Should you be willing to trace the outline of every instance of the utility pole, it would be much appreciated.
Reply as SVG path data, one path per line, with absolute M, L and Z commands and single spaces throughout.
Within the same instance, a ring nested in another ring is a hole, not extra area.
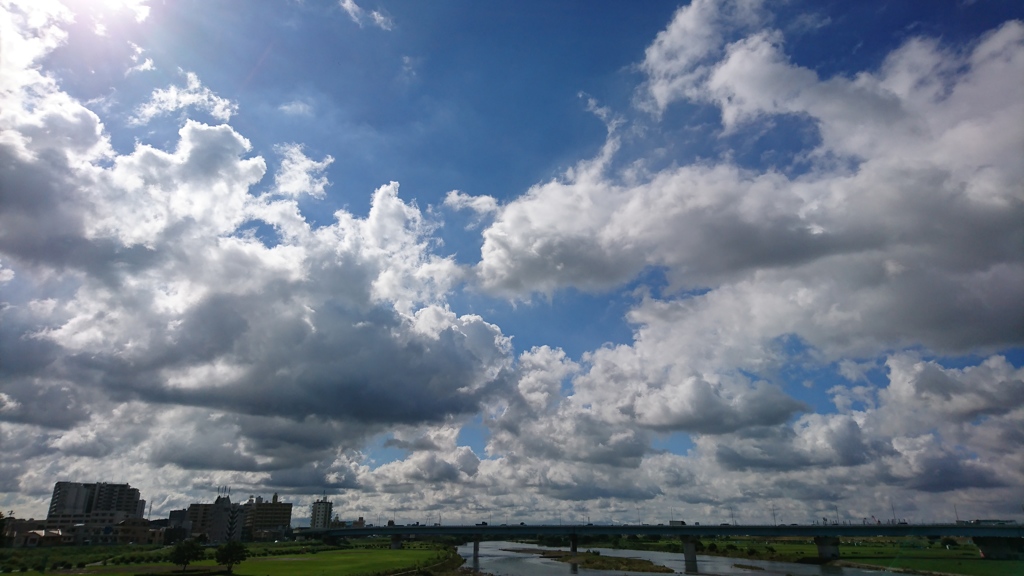
M 773 519 L 773 526 L 777 526 L 776 514 L 775 509 L 774 503 L 772 501 L 771 508 Z
M 834 504 L 835 513 L 836 517 L 836 523 L 838 526 L 839 522 L 838 508 L 836 504 Z

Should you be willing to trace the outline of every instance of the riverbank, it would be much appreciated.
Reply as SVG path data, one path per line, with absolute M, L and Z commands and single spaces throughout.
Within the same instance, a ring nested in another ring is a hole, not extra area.
M 978 549 L 968 538 L 929 539 L 920 537 L 895 538 L 889 537 L 843 539 L 840 546 L 840 559 L 834 564 L 873 570 L 886 569 L 896 572 L 913 573 L 931 576 L 940 574 L 954 576 L 1002 576 L 1024 574 L 1024 561 L 989 560 L 981 558 Z M 790 537 L 756 539 L 752 538 L 720 537 L 704 539 L 697 544 L 697 555 L 737 559 L 741 561 L 754 560 L 803 564 L 820 564 L 817 548 L 811 539 Z M 683 545 L 679 540 L 655 536 L 642 538 L 632 537 L 580 538 L 579 547 L 658 552 L 681 554 Z M 565 547 L 569 542 L 543 538 L 536 540 L 540 545 Z

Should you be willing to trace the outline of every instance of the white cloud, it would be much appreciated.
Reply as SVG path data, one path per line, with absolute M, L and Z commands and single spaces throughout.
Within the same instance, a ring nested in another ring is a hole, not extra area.
M 333 222 L 314 228 L 295 207 L 296 194 L 322 195 L 331 156 L 314 162 L 295 143 L 280 147 L 284 160 L 271 195 L 255 196 L 251 189 L 266 176 L 266 161 L 249 156 L 250 142 L 228 125 L 212 126 L 187 118 L 169 151 L 140 143 L 124 155 L 111 150 L 101 120 L 43 74 L 22 72 L 3 77 L 8 86 L 0 119 L 3 176 L 0 247 L 10 298 L 0 309 L 0 342 L 18 362 L 4 362 L 0 440 L 21 464 L 3 474 L 45 487 L 56 477 L 99 474 L 95 459 L 123 471 L 123 480 L 168 495 L 165 505 L 182 505 L 195 484 L 271 485 L 299 489 L 326 485 L 355 486 L 366 472 L 344 454 L 387 426 L 430 424 L 477 412 L 484 401 L 502 390 L 511 352 L 510 338 L 478 316 L 454 314 L 445 299 L 463 273 L 451 259 L 433 254 L 433 223 L 390 182 L 374 192 L 369 214 L 363 217 L 339 209 Z M 227 119 L 233 105 L 214 96 L 189 74 L 189 87 L 160 91 L 138 113 L 141 121 L 170 110 L 201 108 Z M 471 475 L 477 458 L 464 447 L 452 447 L 433 462 L 412 460 L 425 477 L 442 478 L 446 462 Z M 279 241 L 270 247 L 245 230 L 257 221 L 279 231 Z M 209 439 L 202 450 L 182 450 L 181 439 Z M 29 54 L 38 37 L 30 34 L 17 53 Z M 23 62 L 31 70 L 45 49 Z M 164 467 L 160 482 L 152 478 L 153 467 Z M 147 424 L 136 427 L 125 413 Z
M 155 64 L 151 58 L 146 58 L 144 61 L 130 68 L 126 71 L 126 75 L 134 72 L 138 72 L 155 70 Z
M 322 198 L 326 187 L 329 183 L 326 176 L 321 176 L 334 160 L 329 154 L 322 161 L 316 162 L 304 155 L 301 145 L 293 144 L 279 145 L 276 150 L 282 157 L 281 166 L 275 177 L 275 192 L 284 196 L 295 197 L 305 193 L 317 198 Z
M 478 274 L 484 287 L 501 294 L 549 293 L 563 286 L 600 290 L 624 283 L 645 267 L 664 268 L 673 289 L 712 289 L 685 306 L 721 307 L 723 318 L 765 318 L 763 338 L 772 339 L 793 331 L 819 347 L 841 346 L 847 353 L 870 353 L 888 346 L 921 343 L 936 350 L 962 351 L 986 341 L 992 345 L 1015 339 L 1010 310 L 1019 309 L 1024 258 L 1006 242 L 1020 234 L 1023 163 L 1012 151 L 1024 146 L 1024 131 L 1013 121 L 1023 113 L 1021 87 L 1005 81 L 1024 72 L 1024 25 L 1011 22 L 981 40 L 962 60 L 942 68 L 905 64 L 905 60 L 936 62 L 936 44 L 914 39 L 890 56 L 880 74 L 864 72 L 854 81 L 819 78 L 812 72 L 788 64 L 769 34 L 756 33 L 731 45 L 708 69 L 705 94 L 722 107 L 726 128 L 738 128 L 757 115 L 800 112 L 816 118 L 824 141 L 814 155 L 823 161 L 803 176 L 745 170 L 727 161 L 672 167 L 635 182 L 610 172 L 607 158 L 617 139 L 613 134 L 602 156 L 579 165 L 562 179 L 533 186 L 525 195 L 501 207 L 485 232 Z M 829 159 L 838 154 L 855 160 L 855 169 L 833 169 Z M 896 80 L 906 68 L 918 71 L 915 80 Z M 977 136 L 984 132 L 1000 135 L 984 143 Z M 966 106 L 976 96 L 985 100 L 986 106 Z M 457 205 L 470 205 L 472 198 L 456 198 Z M 916 86 L 912 91 L 884 86 Z M 962 70 L 950 78 L 947 68 Z
M 484 217 L 491 215 L 497 212 L 499 208 L 497 200 L 490 196 L 471 196 L 460 191 L 456 190 L 448 191 L 444 201 L 444 205 L 455 210 L 462 210 L 467 209 L 472 211 L 476 216 L 476 220 L 468 226 L 471 228 L 479 224 Z
M 113 151 L 100 118 L 39 70 L 43 57 L 62 43 L 69 16 L 54 5 L 0 12 L 5 56 L 0 82 L 0 248 L 5 301 L 0 306 L 0 443 L 9 457 L 0 466 L 0 500 L 21 510 L 42 510 L 54 477 L 97 477 L 114 468 L 164 511 L 186 505 L 214 485 L 292 493 L 298 505 L 326 488 L 341 491 L 337 508 L 361 515 L 372 509 L 424 514 L 453 508 L 622 521 L 663 516 L 676 506 L 689 518 L 729 520 L 731 502 L 745 521 L 766 515 L 741 505 L 753 495 L 778 501 L 780 514 L 802 523 L 838 501 L 847 514 L 868 517 L 884 492 L 919 517 L 948 503 L 950 492 L 984 516 L 1022 484 L 1023 371 L 990 350 L 1019 345 L 1024 267 L 1021 251 L 1021 91 L 1024 33 L 1019 23 L 1006 24 L 963 52 L 927 39 L 910 39 L 878 68 L 850 77 L 824 78 L 789 61 L 780 32 L 765 30 L 759 2 L 695 2 L 683 8 L 645 54 L 644 105 L 658 113 L 682 98 L 721 109 L 724 129 L 737 133 L 779 114 L 811 119 L 821 132 L 820 145 L 805 154 L 811 168 L 801 175 L 743 167 L 726 157 L 652 171 L 615 168 L 631 132 L 614 126 L 601 153 L 510 201 L 450 191 L 444 205 L 494 221 L 483 233 L 482 260 L 469 271 L 437 251 L 439 223 L 388 182 L 372 192 L 368 214 L 340 210 L 317 226 L 301 212 L 298 197 L 326 195 L 331 155 L 313 160 L 295 142 L 277 147 L 282 163 L 262 195 L 268 164 L 235 128 L 185 119 L 171 144 Z M 661 292 L 641 286 L 628 314 L 634 340 L 571 357 L 557 347 L 539 346 L 515 355 L 511 337 L 481 315 L 458 313 L 448 302 L 463 281 L 513 300 L 567 289 L 616 290 L 654 268 L 670 281 Z M 168 112 L 201 110 L 226 123 L 237 108 L 188 75 L 186 86 L 159 90 L 135 114 L 140 124 Z M 835 409 L 819 413 L 791 397 L 781 374 L 795 361 L 836 368 L 850 382 L 829 389 Z M 361 450 L 383 436 L 405 455 L 380 466 Z M 986 360 L 956 370 L 926 358 L 937 352 L 981 354 Z M 482 455 L 466 445 L 463 426 L 479 417 L 489 434 Z M 355 21 L 373 23 L 376 17 L 350 2 L 342 4 Z M 687 445 L 677 453 L 652 447 L 658 440 L 683 438 Z M 297 100 L 279 108 L 286 113 L 307 113 Z M 592 106 L 611 125 L 619 118 Z
M 393 27 L 393 22 L 390 17 L 380 11 L 374 10 L 368 12 L 357 4 L 354 0 L 339 0 L 339 5 L 349 16 L 355 23 L 362 27 L 366 21 L 383 30 L 390 31 Z
M 570 393 L 545 412 L 524 414 L 514 401 L 494 418 L 490 448 L 493 454 L 531 454 L 513 465 L 524 472 L 558 465 L 566 486 L 572 485 L 572 461 L 645 470 L 654 460 L 646 449 L 652 433 L 688 432 L 697 439 L 696 453 L 678 459 L 686 468 L 707 467 L 708 475 L 675 497 L 721 499 L 729 493 L 772 491 L 799 500 L 815 500 L 815 482 L 841 482 L 852 500 L 870 501 L 871 486 L 897 486 L 920 512 L 944 491 L 1004 490 L 1019 483 L 1019 459 L 1005 448 L 1020 420 L 1018 376 L 1005 360 L 992 358 L 959 374 L 925 363 L 911 369 L 899 354 L 889 357 L 890 384 L 880 392 L 863 381 L 879 354 L 911 347 L 956 355 L 1021 344 L 1018 319 L 1024 312 L 1024 253 L 1010 244 L 1022 235 L 1024 162 L 1014 152 L 1024 147 L 1021 85 L 1008 80 L 1024 75 L 1024 25 L 1010 21 L 963 52 L 951 52 L 930 39 L 912 39 L 890 55 L 879 70 L 828 79 L 788 61 L 779 32 L 761 29 L 757 4 L 695 2 L 682 10 L 646 53 L 648 107 L 658 113 L 680 98 L 709 103 L 721 109 L 724 130 L 735 133 L 779 113 L 814 119 L 822 143 L 805 157 L 812 168 L 796 175 L 743 168 L 728 160 L 670 167 L 650 174 L 613 171 L 621 136 L 612 132 L 601 155 L 501 206 L 487 198 L 451 192 L 445 205 L 493 214 L 475 271 L 481 286 L 495 294 L 521 298 L 568 288 L 602 291 L 625 284 L 647 267 L 663 270 L 671 284 L 662 296 L 642 298 L 628 315 L 635 327 L 633 343 L 587 353 L 573 373 Z M 788 338 L 807 346 L 814 363 L 838 362 L 855 386 L 833 388 L 838 415 L 813 414 L 773 382 L 791 354 L 781 349 Z M 818 490 L 820 501 L 838 497 Z M 998 135 L 982 143 L 982 133 Z
M 715 60 L 720 56 L 725 40 L 735 33 L 756 27 L 764 21 L 761 0 L 696 0 L 678 9 L 668 27 L 659 33 L 653 43 L 647 48 L 642 68 L 650 78 L 645 86 L 647 94 L 641 101 L 643 105 L 660 114 L 672 102 L 682 97 L 691 97 L 710 72 Z
M 154 61 L 150 58 L 146 58 L 142 61 L 142 55 L 145 51 L 144 49 L 132 42 L 129 42 L 133 52 L 130 57 L 133 64 L 125 73 L 126 76 L 136 72 L 155 70 L 155 66 Z
M 139 106 L 130 120 L 132 124 L 141 125 L 147 123 L 155 117 L 179 110 L 194 108 L 205 111 L 213 117 L 223 122 L 227 122 L 233 114 L 237 112 L 237 104 L 231 101 L 218 96 L 208 88 L 202 85 L 197 75 L 191 72 L 185 72 L 186 84 L 184 88 L 172 85 L 165 89 L 155 89 L 148 102 Z
M 294 100 L 281 105 L 278 109 L 286 114 L 296 116 L 311 116 L 313 113 L 313 107 L 307 102 L 300 100 Z

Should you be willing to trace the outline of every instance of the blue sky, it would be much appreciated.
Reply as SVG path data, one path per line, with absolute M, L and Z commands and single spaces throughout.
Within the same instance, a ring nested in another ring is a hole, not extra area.
M 757 522 L 771 515 L 741 504 L 768 497 L 793 521 L 816 518 L 836 504 L 852 518 L 871 516 L 881 497 L 899 497 L 911 518 L 941 520 L 949 500 L 978 516 L 1013 516 L 1024 463 L 1017 451 L 1024 421 L 1024 175 L 1021 71 L 1024 64 L 1024 8 L 1011 0 L 920 2 L 825 2 L 740 0 L 626 3 L 60 1 L 3 3 L 0 205 L 0 441 L 15 457 L 0 464 L 0 505 L 25 516 L 42 514 L 54 481 L 129 480 L 161 515 L 231 485 L 236 493 L 283 493 L 300 505 L 328 491 L 342 515 L 510 510 L 528 520 L 557 511 L 622 522 L 640 506 L 713 521 L 736 505 Z

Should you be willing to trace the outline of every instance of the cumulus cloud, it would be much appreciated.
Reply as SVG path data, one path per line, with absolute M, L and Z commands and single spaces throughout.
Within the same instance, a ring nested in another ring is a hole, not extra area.
M 487 196 L 472 196 L 457 190 L 452 190 L 447 194 L 444 202 L 445 205 L 457 210 L 468 209 L 479 215 L 483 215 L 490 214 L 498 210 L 498 206 L 497 202 L 493 197 Z
M 669 108 L 683 101 L 719 112 L 722 141 L 781 116 L 807 120 L 819 136 L 792 170 L 740 164 L 731 154 L 657 169 L 621 157 L 637 147 L 626 116 L 589 104 L 611 127 L 600 153 L 509 200 L 451 190 L 443 203 L 485 222 L 479 263 L 465 268 L 439 250 L 437 213 L 422 210 L 395 181 L 372 190 L 365 215 L 342 209 L 315 225 L 299 207 L 328 193 L 333 155 L 310 157 L 301 143 L 281 143 L 269 163 L 229 121 L 238 108 L 186 73 L 186 85 L 156 90 L 132 119 L 142 125 L 162 114 L 204 112 L 221 126 L 184 117 L 168 141 L 114 150 L 102 119 L 39 70 L 41 60 L 64 42 L 71 13 L 56 7 L 1 12 L 5 58 L 0 60 L 0 353 L 0 443 L 11 460 L 0 463 L 0 490 L 41 507 L 54 477 L 100 478 L 112 468 L 156 498 L 161 511 L 189 504 L 196 492 L 223 485 L 306 496 L 337 489 L 339 510 L 470 511 L 521 510 L 634 521 L 636 501 L 658 514 L 678 505 L 689 518 L 725 519 L 751 498 L 777 498 L 783 516 L 802 522 L 842 499 L 851 514 L 870 516 L 883 493 L 922 513 L 945 503 L 950 491 L 986 510 L 1023 483 L 1024 372 L 996 350 L 1021 344 L 1024 292 L 1023 126 L 1024 25 L 1010 21 L 962 50 L 928 38 L 910 38 L 876 69 L 830 78 L 792 62 L 760 1 L 695 1 L 679 10 L 642 56 L 637 122 L 670 122 Z M 553 344 L 516 352 L 511 335 L 482 315 L 458 312 L 451 296 L 466 283 L 486 295 L 518 300 L 565 290 L 628 291 L 632 339 L 571 357 Z M 821 411 L 797 399 L 784 374 L 795 361 L 829 369 L 848 380 L 827 389 L 832 405 Z M 347 0 L 340 5 L 355 22 L 390 28 L 389 19 Z M 363 450 L 376 442 L 403 455 L 381 465 Z M 973 353 L 982 360 L 952 369 L 935 357 Z M 665 276 L 663 289 L 632 284 L 645 275 Z M 311 114 L 306 102 L 282 104 L 284 114 Z M 486 434 L 475 451 L 466 430 Z
M 502 206 L 459 193 L 449 194 L 447 205 L 491 214 L 494 222 L 485 229 L 476 278 L 492 294 L 523 299 L 568 288 L 605 291 L 627 283 L 646 270 L 662 271 L 670 283 L 666 293 L 641 297 L 627 316 L 635 326 L 633 343 L 589 352 L 573 370 L 570 393 L 545 414 L 520 417 L 525 400 L 514 402 L 494 423 L 491 451 L 623 467 L 646 466 L 650 434 L 684 431 L 698 439 L 692 463 L 737 476 L 738 488 L 764 491 L 775 482 L 795 494 L 808 486 L 790 475 L 797 469 L 872 486 L 892 485 L 925 492 L 993 488 L 1017 482 L 1016 457 L 991 443 L 1018 427 L 1018 375 L 996 356 L 959 374 L 925 362 L 912 365 L 901 355 L 889 356 L 890 385 L 880 391 L 861 384 L 875 357 L 890 350 L 922 346 L 933 353 L 960 354 L 1020 345 L 1024 276 L 1023 164 L 1015 151 L 1024 146 L 1021 85 L 1008 80 L 1024 73 L 1024 25 L 1011 21 L 957 52 L 929 38 L 911 38 L 874 70 L 826 79 L 789 61 L 780 31 L 763 28 L 768 19 L 757 2 L 694 2 L 681 10 L 646 52 L 640 108 L 660 113 L 679 100 L 714 106 L 721 112 L 723 134 L 734 134 L 775 115 L 799 116 L 813 120 L 821 139 L 804 157 L 811 169 L 788 173 L 739 165 L 728 157 L 651 172 L 615 170 L 624 132 L 611 132 L 602 153 Z M 774 380 L 789 356 L 781 342 L 796 340 L 810 349 L 814 363 L 837 362 L 856 385 L 833 389 L 838 415 L 813 414 Z M 941 421 L 944 430 L 921 449 L 915 448 Z M 985 445 L 985 457 L 970 456 L 965 447 Z M 576 445 L 576 438 L 591 438 L 595 447 Z M 941 470 L 949 473 L 949 482 L 933 482 Z M 965 377 L 986 384 L 964 385 Z M 980 134 L 999 134 L 984 143 Z M 751 470 L 760 476 L 738 480 Z
M 301 145 L 294 144 L 279 145 L 276 151 L 282 156 L 281 166 L 275 177 L 276 192 L 283 195 L 294 197 L 305 193 L 317 198 L 323 198 L 325 188 L 329 183 L 326 177 L 321 175 L 334 160 L 329 154 L 321 161 L 317 162 L 304 155 Z
M 773 31 L 757 31 L 715 52 L 708 38 L 690 40 L 698 54 L 718 54 L 689 88 L 665 92 L 675 98 L 705 99 L 721 109 L 725 129 L 735 129 L 765 114 L 804 114 L 815 119 L 823 140 L 808 156 L 822 164 L 799 175 L 744 168 L 727 161 L 671 167 L 634 183 L 613 172 L 609 160 L 619 137 L 611 136 L 604 153 L 498 209 L 485 232 L 478 275 L 484 287 L 498 294 L 525 296 L 569 286 L 601 291 L 626 282 L 647 267 L 663 269 L 675 290 L 712 290 L 692 300 L 666 304 L 765 318 L 768 339 L 794 331 L 819 346 L 841 346 L 845 353 L 921 343 L 938 350 L 958 352 L 983 343 L 994 346 L 1018 342 L 1023 258 L 1019 246 L 1024 205 L 1020 190 L 1024 167 L 1016 154 L 1024 139 L 1013 120 L 1021 116 L 1021 86 L 1006 80 L 1021 74 L 1024 25 L 1011 21 L 976 43 L 970 51 L 950 56 L 936 42 L 914 38 L 890 56 L 880 70 L 848 78 L 824 79 L 787 61 Z M 678 48 L 664 69 L 692 69 L 690 49 Z M 712 5 L 696 2 L 678 13 L 674 22 L 688 25 L 696 10 Z M 836 156 L 852 160 L 854 169 L 833 168 Z M 1000 135 L 982 143 L 980 133 Z M 986 106 L 967 105 L 982 97 Z
M 296 208 L 298 194 L 322 195 L 328 182 L 322 174 L 334 159 L 312 160 L 294 143 L 277 148 L 283 159 L 271 194 L 256 197 L 251 190 L 266 177 L 267 162 L 250 153 L 251 143 L 231 127 L 185 120 L 170 150 L 138 143 L 127 154 L 112 151 L 100 119 L 43 75 L 28 73 L 5 78 L 15 89 L 4 91 L 2 158 L 3 231 L 0 235 L 5 281 L 13 287 L 2 309 L 3 357 L 0 420 L 5 439 L 36 426 L 53 432 L 23 436 L 22 461 L 60 453 L 47 470 L 34 467 L 32 480 L 95 468 L 84 461 L 132 462 L 122 478 L 152 488 L 145 465 L 204 472 L 245 485 L 262 484 L 298 490 L 316 486 L 355 486 L 362 471 L 346 452 L 387 427 L 437 422 L 478 412 L 482 403 L 503 389 L 511 348 L 509 338 L 479 316 L 454 314 L 444 300 L 460 273 L 451 259 L 432 254 L 431 233 L 437 225 L 399 196 L 397 182 L 376 190 L 366 217 L 339 210 L 333 223 L 313 228 Z M 190 73 L 187 87 L 159 91 L 136 114 L 140 123 L 171 110 L 199 108 L 227 121 L 235 105 L 215 96 Z M 450 457 L 414 462 L 425 478 L 445 479 L 445 461 L 464 473 L 472 473 L 477 461 L 467 447 L 452 447 Z M 268 246 L 243 230 L 256 221 L 277 230 L 279 242 Z
M 648 81 L 645 86 L 647 94 L 641 101 L 642 106 L 660 113 L 673 101 L 693 93 L 706 78 L 715 65 L 715 60 L 720 57 L 727 40 L 741 33 L 758 27 L 765 19 L 761 0 L 695 0 L 689 4 L 678 9 L 668 27 L 659 33 L 653 42 L 646 50 L 642 68 L 648 74 Z
M 237 104 L 227 99 L 219 97 L 207 87 L 203 86 L 197 75 L 192 72 L 184 72 L 186 79 L 185 88 L 173 85 L 163 89 L 157 89 L 152 92 L 149 101 L 137 107 L 130 121 L 133 125 L 145 125 L 154 118 L 171 112 L 192 108 L 205 111 L 214 118 L 226 123 L 237 110 Z

